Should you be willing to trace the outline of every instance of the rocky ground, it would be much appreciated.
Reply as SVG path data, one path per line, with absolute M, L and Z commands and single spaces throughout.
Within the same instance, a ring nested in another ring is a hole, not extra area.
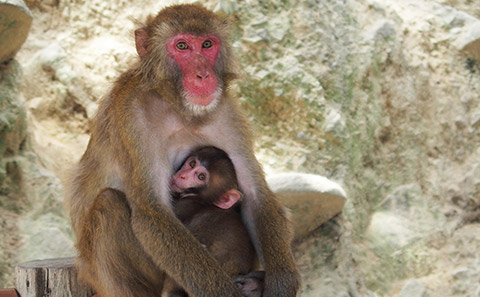
M 480 96 L 480 52 L 472 50 L 480 18 L 480 2 L 469 0 L 423 0 L 279 1 L 208 1 L 202 2 L 209 8 L 229 14 L 233 24 L 233 46 L 243 67 L 234 89 L 254 124 L 258 156 L 268 174 L 291 171 L 319 174 L 337 182 L 346 189 L 348 200 L 343 213 L 295 243 L 295 254 L 303 279 L 302 296 L 480 296 Z M 13 286 L 13 265 L 27 260 L 70 255 L 74 253 L 72 233 L 63 208 L 62 180 L 66 169 L 81 156 L 88 141 L 88 120 L 96 110 L 97 102 L 134 55 L 133 35 L 134 19 L 141 19 L 173 1 L 47 1 L 27 1 L 33 16 L 33 24 L 28 39 L 16 57 L 24 76 L 17 74 L 18 96 L 25 109 L 25 134 L 13 138 L 18 149 L 0 156 L 0 287 Z

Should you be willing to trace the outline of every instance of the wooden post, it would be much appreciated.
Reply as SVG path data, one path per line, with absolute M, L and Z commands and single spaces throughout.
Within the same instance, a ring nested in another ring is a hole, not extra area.
M 74 297 L 91 297 L 94 292 L 84 284 L 79 282 L 77 278 L 77 274 L 73 264 L 75 259 L 72 257 L 70 258 L 61 258 L 33 261 L 27 262 L 17 265 L 15 270 L 16 276 L 16 289 L 21 297 L 65 297 L 69 296 Z
M 18 295 L 15 289 L 11 288 L 7 289 L 0 289 L 0 297 L 18 297 Z

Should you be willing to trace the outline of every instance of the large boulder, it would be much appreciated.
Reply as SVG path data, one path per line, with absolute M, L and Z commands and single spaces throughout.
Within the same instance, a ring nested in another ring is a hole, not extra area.
M 283 174 L 274 175 L 267 178 L 267 182 L 272 190 L 280 200 L 282 204 L 291 210 L 293 223 L 295 230 L 295 239 L 300 239 L 337 214 L 342 210 L 346 200 L 346 194 L 342 187 L 336 183 L 322 176 L 312 174 L 298 173 L 281 173 Z
M 5 0 L 0 2 L 0 63 L 3 63 L 11 59 L 19 50 L 27 38 L 32 22 L 32 16 L 28 8 L 22 0 Z
M 465 28 L 463 32 L 458 40 L 456 44 L 457 48 L 478 61 L 480 61 L 480 21 L 478 21 Z

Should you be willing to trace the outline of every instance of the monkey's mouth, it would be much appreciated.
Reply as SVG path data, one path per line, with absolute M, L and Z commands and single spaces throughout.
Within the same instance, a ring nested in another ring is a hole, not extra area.
M 194 114 L 198 116 L 202 115 L 214 109 L 219 103 L 222 92 L 222 88 L 219 87 L 214 93 L 207 95 L 201 95 L 193 94 L 187 91 L 184 91 L 185 103 L 186 108 L 190 110 Z
M 187 99 L 190 103 L 202 106 L 207 106 L 213 102 L 216 98 L 216 94 L 215 92 L 209 95 L 190 95 Z
M 207 106 L 216 98 L 218 91 L 219 87 L 219 83 L 216 75 L 209 74 L 206 70 L 204 74 L 200 75 L 196 72 L 186 72 L 182 80 L 183 87 L 187 100 L 193 104 L 203 106 Z

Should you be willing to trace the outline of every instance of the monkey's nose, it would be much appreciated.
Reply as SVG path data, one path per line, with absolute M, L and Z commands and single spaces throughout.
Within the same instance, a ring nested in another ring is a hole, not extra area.
M 197 74 L 197 78 L 200 80 L 203 80 L 208 78 L 209 76 L 209 74 L 207 73 L 203 74 Z

